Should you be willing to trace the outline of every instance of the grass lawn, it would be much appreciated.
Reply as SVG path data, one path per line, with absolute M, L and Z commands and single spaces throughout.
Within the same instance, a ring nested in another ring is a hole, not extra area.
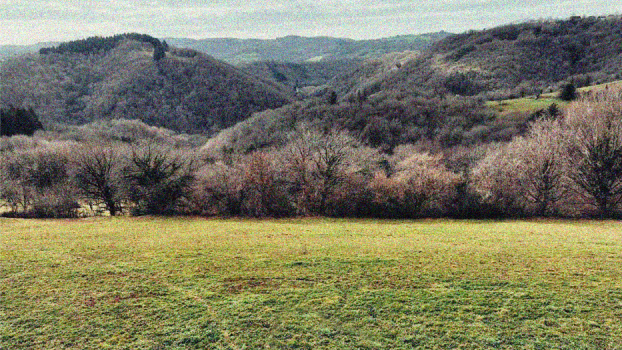
M 449 348 L 622 349 L 622 223 L 579 221 L 366 221 L 311 219 L 272 221 L 128 218 L 98 218 L 75 220 L 24 220 L 0 219 L 0 349 L 328 349 L 445 349 Z

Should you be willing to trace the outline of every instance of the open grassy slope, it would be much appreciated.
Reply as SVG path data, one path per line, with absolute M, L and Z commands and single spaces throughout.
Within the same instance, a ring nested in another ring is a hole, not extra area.
M 518 222 L 430 221 L 413 222 L 326 220 L 249 221 L 233 220 L 103 218 L 67 221 L 0 220 L 0 349 L 86 349 L 90 348 L 133 349 L 382 349 L 441 348 L 611 349 L 622 348 L 622 225 L 617 222 Z
M 485 104 L 490 108 L 500 117 L 504 117 L 520 115 L 525 116 L 540 110 L 546 110 L 551 104 L 555 104 L 560 108 L 566 107 L 569 103 L 569 102 L 559 99 L 559 92 L 544 93 L 538 98 L 535 96 L 530 96 L 514 99 L 509 99 L 498 101 L 489 101 Z M 622 85 L 622 81 L 618 80 L 613 82 L 588 86 L 577 89 L 578 94 L 584 94 L 595 91 L 600 91 L 611 88 L 618 88 Z

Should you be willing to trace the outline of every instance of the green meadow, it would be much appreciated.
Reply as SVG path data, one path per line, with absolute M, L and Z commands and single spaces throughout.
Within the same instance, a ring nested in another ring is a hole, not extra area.
M 490 101 L 485 104 L 499 116 L 504 118 L 515 117 L 525 118 L 523 114 L 528 114 L 533 113 L 539 110 L 547 110 L 551 104 L 556 104 L 560 109 L 567 106 L 568 102 L 563 101 L 553 97 L 545 98 L 526 97 L 522 98 L 498 101 Z
M 74 220 L 32 220 L 0 219 L 0 350 L 13 349 L 493 349 L 622 349 L 622 223 L 611 221 L 388 221 L 309 219 L 252 221 L 248 220 L 125 218 L 97 218 Z
M 556 104 L 558 108 L 562 109 L 568 106 L 569 102 L 558 99 L 559 92 L 552 92 L 543 94 L 537 98 L 534 96 L 496 101 L 489 101 L 485 104 L 498 116 L 505 119 L 514 117 L 523 118 L 525 114 L 530 114 L 540 110 L 547 110 L 551 104 Z M 600 91 L 607 89 L 619 89 L 622 85 L 622 81 L 613 81 L 613 82 L 583 87 L 576 90 L 579 94 Z

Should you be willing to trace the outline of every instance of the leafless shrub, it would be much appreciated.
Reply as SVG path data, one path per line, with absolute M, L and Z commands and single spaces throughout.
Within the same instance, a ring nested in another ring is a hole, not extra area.
M 84 199 L 95 207 L 101 207 L 108 211 L 112 217 L 122 211 L 122 204 L 124 197 L 124 187 L 125 185 L 122 170 L 126 166 L 127 156 L 125 149 L 117 146 L 110 145 L 106 146 L 98 145 L 86 145 L 80 149 L 80 153 L 76 158 L 76 166 L 75 183 Z
M 192 156 L 186 153 L 177 152 L 166 147 L 159 147 L 152 144 L 144 144 L 133 149 L 124 175 L 128 183 L 128 192 L 129 198 L 134 204 L 133 213 L 137 215 L 152 214 L 159 215 L 176 213 L 182 200 L 186 198 L 194 180 Z
M 396 150 L 396 153 L 391 161 L 389 174 L 385 171 L 377 172 L 370 184 L 374 194 L 374 202 L 377 216 L 400 217 L 417 217 L 425 215 L 440 215 L 445 214 L 455 194 L 454 189 L 460 178 L 457 174 L 447 170 L 443 164 L 441 155 L 432 155 L 425 153 L 412 152 L 412 147 L 403 147 Z
M 64 185 L 66 186 L 56 186 L 38 190 L 32 202 L 32 211 L 25 215 L 41 218 L 70 218 L 78 216 L 78 210 L 80 208 L 75 191 L 70 186 Z
M 77 215 L 78 204 L 77 197 L 77 192 L 70 181 L 73 171 L 70 160 L 73 155 L 74 144 L 68 143 L 52 143 L 43 146 L 16 151 L 4 155 L 1 167 L 1 176 L 4 186 L 0 188 L 0 201 L 7 203 L 14 215 L 20 215 L 42 217 L 72 217 Z
M 222 162 L 217 162 L 205 165 L 196 172 L 196 181 L 192 191 L 191 198 L 192 211 L 198 214 L 205 215 L 218 215 L 233 216 L 242 214 L 242 183 L 243 173 L 241 167 L 232 165 L 228 165 Z
M 586 97 L 568 107 L 564 120 L 565 127 L 568 133 L 567 143 L 568 151 L 567 160 L 571 171 L 570 176 L 576 186 L 582 191 L 585 198 L 596 208 L 598 215 L 608 217 L 615 214 L 622 199 L 622 103 L 622 91 L 612 89 Z

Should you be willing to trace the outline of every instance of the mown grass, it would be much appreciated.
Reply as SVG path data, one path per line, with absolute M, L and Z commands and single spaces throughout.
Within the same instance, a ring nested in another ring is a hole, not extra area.
M 126 218 L 101 218 L 61 221 L 0 219 L 0 349 L 195 349 L 444 349 L 449 348 L 622 349 L 622 224 L 615 222 L 522 221 L 517 222 L 437 221 L 366 221 L 309 219 L 274 221 Z

